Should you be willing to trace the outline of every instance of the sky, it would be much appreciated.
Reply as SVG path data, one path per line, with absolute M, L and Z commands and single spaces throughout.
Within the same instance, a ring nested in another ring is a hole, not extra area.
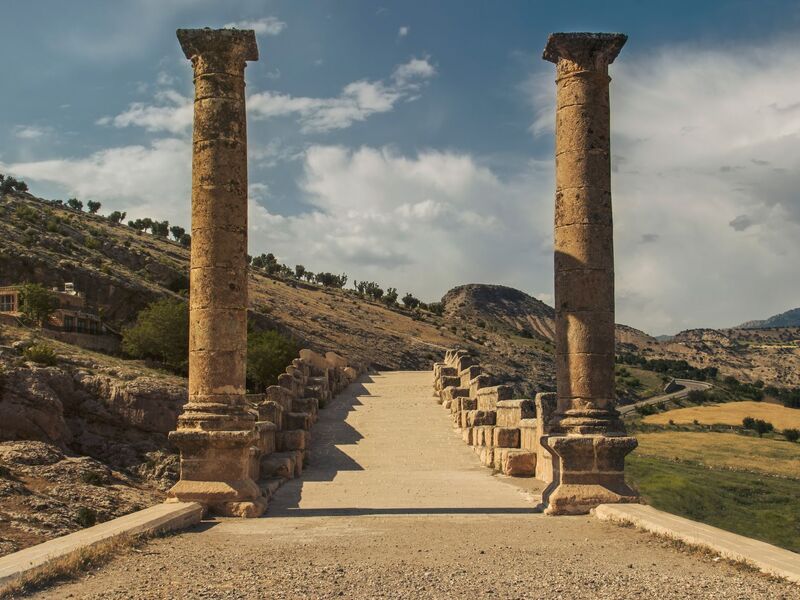
M 552 304 L 552 239 L 554 180 L 554 66 L 540 58 L 549 32 L 558 31 L 624 31 L 630 38 L 610 70 L 617 321 L 660 335 L 696 327 L 725 327 L 800 307 L 800 2 L 769 0 L 572 2 L 439 0 L 425 2 L 214 0 L 3 0 L 0 27 L 0 171 L 25 179 L 36 196 L 101 201 L 101 212 L 126 211 L 129 218 L 149 217 L 189 227 L 193 75 L 175 37 L 176 27 L 234 27 L 255 29 L 261 57 L 246 68 L 249 146 L 249 253 L 273 252 L 279 261 L 316 271 L 346 272 L 352 280 L 373 280 L 428 301 L 438 300 L 449 288 L 469 282 L 511 285 Z

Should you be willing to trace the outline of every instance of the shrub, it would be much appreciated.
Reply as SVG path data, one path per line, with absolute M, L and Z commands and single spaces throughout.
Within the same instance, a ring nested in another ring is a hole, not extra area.
M 4 176 L 0 173 L 0 196 L 4 195 L 15 190 L 19 192 L 25 192 L 29 189 L 26 183 L 11 176 Z
M 102 244 L 97 238 L 91 236 L 87 236 L 84 241 L 85 247 L 91 250 L 96 250 L 100 248 Z
M 300 264 L 296 264 L 294 272 L 295 272 L 295 276 L 298 280 L 303 278 L 304 274 L 305 274 L 306 270 L 304 266 Z
M 76 522 L 85 528 L 90 527 L 96 524 L 97 520 L 97 515 L 95 511 L 89 508 L 84 507 L 80 507 L 77 512 L 76 518 Z
M 284 337 L 274 330 L 248 333 L 247 354 L 247 378 L 248 388 L 254 392 L 261 392 L 266 386 L 277 384 L 277 378 L 298 354 L 298 348 L 294 342 Z
M 743 428 L 754 430 L 760 438 L 764 434 L 774 430 L 774 427 L 772 423 L 759 419 L 754 419 L 750 417 L 746 417 L 743 421 Z
M 16 207 L 15 212 L 16 216 L 19 218 L 29 222 L 35 222 L 39 217 L 39 213 L 35 209 L 30 206 L 26 204 L 21 204 Z
M 329 287 L 342 288 L 346 285 L 348 278 L 346 274 L 336 275 L 328 272 L 316 273 L 316 282 L 324 286 Z
M 792 428 L 793 429 L 786 429 L 782 432 L 785 438 L 790 442 L 797 442 L 800 437 L 800 430 Z
M 101 203 L 96 201 L 88 200 L 87 205 L 88 211 L 92 214 L 96 214 L 99 210 L 101 207 Z
M 83 207 L 83 203 L 79 200 L 75 198 L 71 198 L 67 200 L 67 206 L 77 211 L 82 211 Z
M 38 343 L 31 346 L 26 349 L 23 354 L 24 358 L 29 361 L 48 366 L 53 366 L 57 364 L 58 358 L 53 348 L 45 344 Z
M 439 316 L 442 316 L 444 311 L 444 305 L 440 302 L 436 302 L 428 304 L 428 309 L 430 312 Z
M 742 422 L 742 427 L 746 429 L 754 429 L 755 421 L 755 419 L 751 417 L 745 417 Z
M 179 240 L 178 240 L 181 246 L 187 247 L 187 248 L 191 246 L 191 235 L 187 233 L 184 233 L 180 238 Z
M 189 321 L 187 304 L 181 300 L 163 299 L 150 304 L 138 314 L 136 324 L 123 330 L 122 346 L 124 351 L 133 357 L 157 360 L 166 367 L 178 373 L 185 373 L 188 366 L 188 339 Z

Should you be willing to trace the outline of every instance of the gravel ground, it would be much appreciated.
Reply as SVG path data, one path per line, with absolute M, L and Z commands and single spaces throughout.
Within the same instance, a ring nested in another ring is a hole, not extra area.
M 591 517 L 546 517 L 539 515 L 442 515 L 409 517 L 383 516 L 278 518 L 258 520 L 259 530 L 246 534 L 225 527 L 229 522 L 216 524 L 205 530 L 156 540 L 74 583 L 52 588 L 33 597 L 45 599 L 193 599 L 386 598 L 609 599 L 613 598 L 670 599 L 674 598 L 779 599 L 800 598 L 800 588 L 700 555 L 677 551 L 668 543 L 638 531 L 598 522 Z
M 777 581 L 704 555 L 677 550 L 673 545 L 648 534 L 585 517 L 547 517 L 534 511 L 537 500 L 531 482 L 493 476 L 451 430 L 448 417 L 430 396 L 430 373 L 395 373 L 376 376 L 337 399 L 315 425 L 312 468 L 279 490 L 265 518 L 246 520 L 227 519 L 208 522 L 185 533 L 152 541 L 76 581 L 39 592 L 34 598 L 125 599 L 445 598 L 550 599 L 671 598 L 800 599 L 800 587 Z

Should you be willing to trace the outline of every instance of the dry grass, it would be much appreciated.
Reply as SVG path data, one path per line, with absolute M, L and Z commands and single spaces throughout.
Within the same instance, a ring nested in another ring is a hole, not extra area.
M 636 451 L 639 455 L 691 462 L 714 468 L 730 469 L 796 478 L 800 477 L 800 444 L 777 440 L 763 439 L 731 433 L 666 431 L 657 433 L 641 433 L 637 435 L 639 447 Z
M 66 556 L 49 562 L 0 587 L 0 599 L 17 597 L 27 594 L 53 582 L 74 578 L 79 576 L 91 568 L 101 566 L 123 551 L 127 551 L 143 544 L 150 537 L 146 536 L 135 536 L 121 535 L 88 547 L 82 548 Z
M 800 410 L 788 408 L 780 405 L 762 402 L 744 401 L 712 405 L 682 408 L 648 416 L 644 418 L 644 423 L 666 425 L 671 420 L 677 424 L 686 423 L 691 424 L 696 420 L 701 424 L 711 425 L 720 424 L 739 426 L 745 417 L 750 417 L 767 421 L 773 424 L 777 430 L 792 428 L 800 428 Z

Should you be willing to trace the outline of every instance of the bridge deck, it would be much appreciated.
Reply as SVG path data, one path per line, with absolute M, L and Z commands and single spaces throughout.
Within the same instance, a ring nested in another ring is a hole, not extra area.
M 796 598 L 798 589 L 702 556 L 676 552 L 671 545 L 643 533 L 585 517 L 547 517 L 533 511 L 538 499 L 523 483 L 492 475 L 453 432 L 447 415 L 431 396 L 431 373 L 399 372 L 373 375 L 356 384 L 324 410 L 313 432 L 313 461 L 301 479 L 290 482 L 278 491 L 265 518 L 211 521 L 180 535 L 152 541 L 140 551 L 123 555 L 87 578 L 41 592 L 37 598 L 365 598 L 634 598 Z

